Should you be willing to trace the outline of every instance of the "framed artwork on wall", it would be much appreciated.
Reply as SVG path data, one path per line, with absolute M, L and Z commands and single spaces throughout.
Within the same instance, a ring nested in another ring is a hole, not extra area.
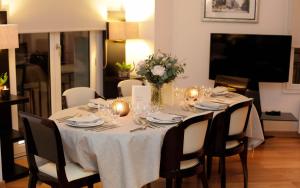
M 203 8 L 203 21 L 209 21 L 230 22 L 242 22 L 257 23 L 258 21 L 258 8 L 259 0 L 202 0 Z

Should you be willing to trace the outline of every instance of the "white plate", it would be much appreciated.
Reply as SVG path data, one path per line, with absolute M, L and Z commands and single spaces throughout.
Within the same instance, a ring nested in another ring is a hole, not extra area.
M 73 123 L 65 122 L 66 125 L 73 127 L 78 127 L 82 128 L 91 127 L 102 125 L 104 122 L 105 121 L 101 119 L 96 122 L 92 123 L 75 123 L 75 124 Z
M 88 103 L 87 106 L 91 108 L 98 108 L 98 105 L 94 103 Z
M 216 111 L 220 110 L 224 110 L 226 107 L 221 108 L 221 107 L 218 108 L 208 107 L 200 105 L 194 104 L 193 106 L 199 109 L 206 110 Z
M 147 120 L 154 123 L 165 124 L 175 124 L 180 122 L 180 119 L 171 121 L 161 120 L 151 117 L 146 117 L 146 121 Z

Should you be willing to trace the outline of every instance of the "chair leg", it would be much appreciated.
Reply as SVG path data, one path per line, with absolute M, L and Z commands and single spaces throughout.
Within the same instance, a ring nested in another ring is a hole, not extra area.
M 33 174 L 29 174 L 28 188 L 36 188 L 37 178 L 38 177 L 31 175 Z
M 207 179 L 210 179 L 212 166 L 212 156 L 207 156 Z
M 171 178 L 166 178 L 166 188 L 172 188 L 173 179 Z
M 244 179 L 244 188 L 248 188 L 248 175 L 247 160 L 247 148 L 245 148 L 243 152 L 239 154 L 241 161 L 243 169 Z
M 181 188 L 182 184 L 182 178 L 178 177 L 176 179 L 176 183 L 175 187 L 177 188 Z
M 221 188 L 226 188 L 226 169 L 225 160 L 225 156 L 221 156 L 223 157 L 220 157 L 220 163 L 221 177 Z
M 198 179 L 202 179 L 201 180 L 203 187 L 204 188 L 208 188 L 208 182 L 204 171 L 198 175 Z

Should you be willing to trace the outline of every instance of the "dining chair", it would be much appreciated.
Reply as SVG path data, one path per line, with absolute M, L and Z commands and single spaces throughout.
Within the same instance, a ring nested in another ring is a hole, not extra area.
M 90 99 L 99 98 L 99 97 L 102 98 L 104 97 L 99 96 L 94 89 L 87 87 L 77 87 L 69 89 L 68 89 L 62 93 L 62 107 L 63 109 L 86 104 L 88 103 Z
M 70 162 L 65 162 L 64 152 L 61 137 L 58 129 L 54 121 L 47 119 L 28 113 L 24 112 L 20 112 L 20 116 L 22 120 L 24 128 L 25 146 L 26 146 L 27 158 L 29 165 L 29 172 L 30 170 L 28 186 L 30 188 L 35 188 L 38 180 L 49 185 L 52 187 L 59 187 L 61 188 L 89 186 L 87 187 L 93 188 L 93 184 L 100 181 L 100 177 L 98 173 L 91 171 L 85 170 L 77 164 Z M 36 156 L 40 157 L 48 161 L 46 163 L 39 166 L 37 165 Z
M 244 187 L 247 188 L 248 186 L 248 178 L 247 159 L 248 143 L 248 139 L 245 133 L 247 128 L 249 118 L 252 105 L 252 100 L 248 100 L 233 105 L 224 111 L 217 114 L 213 119 L 211 127 L 209 131 L 208 142 L 209 144 L 207 150 L 207 175 L 209 179 L 211 173 L 212 161 L 212 157 L 219 157 L 219 171 L 221 174 L 221 187 L 224 188 L 226 187 L 226 177 L 225 158 L 231 156 L 239 154 L 240 159 L 242 164 L 244 179 Z
M 207 144 L 207 134 L 210 127 L 211 121 L 213 116 L 213 112 L 209 112 L 205 114 L 199 114 L 186 118 L 182 121 L 176 126 L 168 130 L 164 138 L 161 153 L 160 172 L 160 176 L 166 179 L 166 188 L 172 188 L 174 178 L 176 181 L 176 188 L 180 188 L 182 183 L 182 178 L 191 176 L 196 175 L 202 180 L 203 187 L 206 188 L 208 187 L 205 171 L 205 152 Z
M 118 87 L 119 96 L 122 97 L 131 96 L 132 94 L 132 86 L 135 85 L 143 85 L 143 82 L 141 80 L 133 79 L 126 79 L 128 80 L 123 80 L 119 82 L 117 87 Z
M 246 78 L 238 77 L 223 75 L 216 75 L 214 86 L 214 87 L 221 86 L 227 87 L 234 92 L 244 95 L 245 95 L 250 81 L 250 79 Z

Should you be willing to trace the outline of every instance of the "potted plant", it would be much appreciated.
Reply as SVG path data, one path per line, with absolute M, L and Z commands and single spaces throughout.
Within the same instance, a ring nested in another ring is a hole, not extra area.
M 118 62 L 115 63 L 117 64 L 115 64 L 118 70 L 118 76 L 121 77 L 129 77 L 130 73 L 134 68 L 133 64 L 127 64 L 127 63 L 123 61 L 122 63 Z
M 8 79 L 8 77 L 7 72 L 0 74 L 0 92 L 7 81 Z

